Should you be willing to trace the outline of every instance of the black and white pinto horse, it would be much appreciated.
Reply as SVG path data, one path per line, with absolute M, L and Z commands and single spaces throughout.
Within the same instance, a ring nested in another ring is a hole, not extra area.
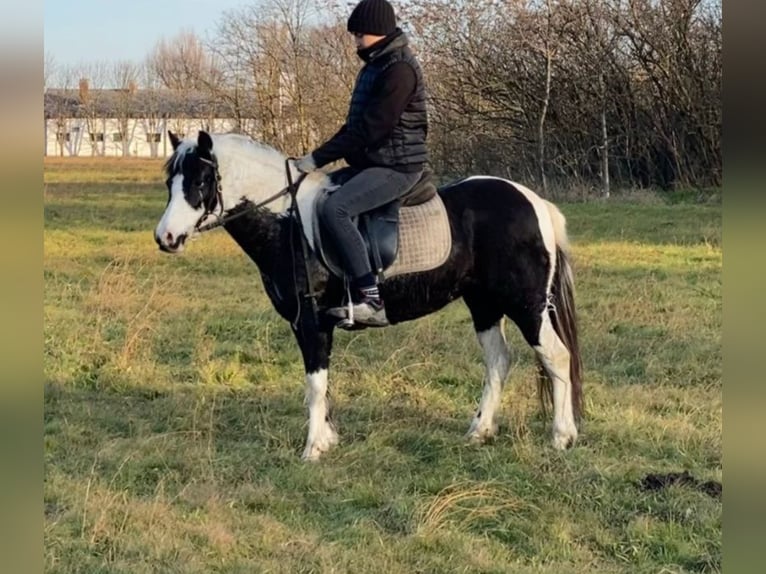
M 504 317 L 512 319 L 536 354 L 541 374 L 538 385 L 543 405 L 553 403 L 553 447 L 562 451 L 575 443 L 582 404 L 581 372 L 572 272 L 568 261 L 565 219 L 557 207 L 520 184 L 494 177 L 474 176 L 444 186 L 438 190 L 448 213 L 452 236 L 452 248 L 446 263 L 430 271 L 395 276 L 385 279 L 380 287 L 391 325 L 423 317 L 462 297 L 469 309 L 484 357 L 485 373 L 483 395 L 466 437 L 479 444 L 497 433 L 495 415 L 510 368 L 510 355 L 503 328 Z M 309 249 L 306 261 L 294 215 L 289 210 L 289 195 L 266 201 L 286 185 L 286 158 L 278 151 L 241 135 L 200 133 L 197 140 L 170 137 L 175 151 L 166 164 L 168 204 L 154 233 L 161 251 L 180 254 L 188 237 L 198 234 L 200 226 L 221 216 L 240 215 L 225 222 L 223 227 L 258 267 L 268 295 L 277 312 L 290 323 L 304 359 L 309 425 L 303 460 L 316 460 L 339 440 L 330 418 L 327 395 L 329 366 L 335 321 L 324 317 L 323 311 L 342 302 L 344 283 L 325 268 Z M 296 196 L 304 227 L 313 225 L 309 213 L 317 193 L 331 184 L 326 174 L 315 171 L 303 180 Z M 319 321 L 315 321 L 306 295 L 307 271 L 315 289 Z M 312 231 L 304 229 L 311 245 Z

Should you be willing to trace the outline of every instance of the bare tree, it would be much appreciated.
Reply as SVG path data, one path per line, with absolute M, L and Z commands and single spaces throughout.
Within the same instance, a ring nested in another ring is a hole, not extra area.
M 552 175 L 561 184 L 599 182 L 602 195 L 609 194 L 614 174 L 622 184 L 657 185 L 663 187 L 720 182 L 720 111 L 721 105 L 720 0 L 668 0 L 660 3 L 653 0 L 475 0 L 425 0 L 407 8 L 429 83 L 432 125 L 430 140 L 436 167 L 445 174 L 479 170 L 537 179 L 545 189 Z
M 116 96 L 114 101 L 118 131 L 116 135 L 123 157 L 128 157 L 130 153 L 130 146 L 134 138 L 136 124 L 135 119 L 137 110 L 137 93 L 140 70 L 138 65 L 129 61 L 121 61 L 114 64 L 111 69 L 111 84 L 115 86 Z
M 444 178 L 480 172 L 539 182 L 544 192 L 576 185 L 608 196 L 613 186 L 654 186 L 719 185 L 721 180 L 722 25 L 720 0 L 421 0 L 396 7 L 423 66 L 428 87 L 430 124 L 429 141 L 433 166 Z M 304 153 L 334 133 L 344 119 L 353 82 L 361 64 L 345 25 L 351 7 L 343 0 L 263 0 L 222 15 L 214 36 L 204 43 L 188 31 L 158 44 L 150 55 L 147 76 L 140 81 L 160 104 L 165 96 L 200 104 L 194 114 L 222 113 L 235 121 L 234 129 L 252 135 L 290 154 Z M 127 155 L 132 134 L 127 133 L 131 87 L 138 85 L 138 75 L 121 65 L 114 84 L 119 93 L 123 152 Z M 77 93 L 77 79 L 46 57 L 46 82 Z M 155 133 L 161 120 L 155 111 L 144 111 L 147 132 Z M 60 150 L 77 151 L 73 141 L 61 140 Z M 58 131 L 75 133 L 62 123 Z
M 214 65 L 219 75 L 219 81 L 209 87 L 210 93 L 227 112 L 228 116 L 236 122 L 235 130 L 248 133 L 244 120 L 250 116 L 256 120 L 252 135 L 274 143 L 275 131 L 269 123 L 270 116 L 274 115 L 275 99 L 272 95 L 278 71 L 274 66 L 269 66 L 260 53 L 257 35 L 261 18 L 257 9 L 251 6 L 224 14 L 218 25 L 216 40 L 210 44 Z
M 52 85 L 52 83 L 55 79 L 56 73 L 58 66 L 53 53 L 47 50 L 44 55 L 43 67 L 44 83 L 44 90 L 47 91 Z
M 88 138 L 90 143 L 91 155 L 104 156 L 106 148 L 106 115 L 107 103 L 104 90 L 109 80 L 109 63 L 101 61 L 96 61 L 77 67 L 78 95 L 80 106 L 80 112 L 84 120 L 84 125 Z
M 513 155 L 526 122 L 529 102 L 524 101 L 517 89 L 521 80 L 516 61 L 507 55 L 518 53 L 511 37 L 498 38 L 499 24 L 505 17 L 503 7 L 493 0 L 467 1 L 428 0 L 410 8 L 407 13 L 427 80 L 432 128 L 430 141 L 435 168 L 447 174 L 477 171 L 491 171 L 492 165 L 502 164 L 505 154 Z
M 631 0 L 626 3 L 616 3 L 614 13 L 619 33 L 625 40 L 641 82 L 636 88 L 637 97 L 643 106 L 652 108 L 646 119 L 651 128 L 647 140 L 649 148 L 645 153 L 646 169 L 663 187 L 670 188 L 707 179 L 712 168 L 714 182 L 719 183 L 720 147 L 721 70 L 720 49 L 720 3 L 697 0 L 670 0 L 660 3 L 643 0 Z
M 554 60 L 557 54 L 557 47 L 564 25 L 554 21 L 559 14 L 551 0 L 544 0 L 534 13 L 536 22 L 532 26 L 539 29 L 538 34 L 532 34 L 529 38 L 537 39 L 530 42 L 532 49 L 539 52 L 544 62 L 544 85 L 540 103 L 537 137 L 538 143 L 538 176 L 543 193 L 548 194 L 548 186 L 546 174 L 546 149 L 545 145 L 546 129 L 546 121 L 551 101 L 551 96 Z
M 184 30 L 172 38 L 159 40 L 147 58 L 146 66 L 149 75 L 153 76 L 152 82 L 172 90 L 201 90 L 207 87 L 206 79 L 210 72 L 211 64 L 210 57 L 201 40 L 193 32 Z
M 258 4 L 225 15 L 219 25 L 216 41 L 209 46 L 226 81 L 219 83 L 226 90 L 217 97 L 228 105 L 235 119 L 247 115 L 257 119 L 256 135 L 278 148 L 293 154 L 304 153 L 338 128 L 345 114 L 353 78 L 359 67 L 349 35 L 345 30 L 345 19 L 332 4 L 321 4 L 316 0 L 267 0 Z
M 142 93 L 140 118 L 150 151 L 150 157 L 155 158 L 159 156 L 159 146 L 163 139 L 163 134 L 167 128 L 167 115 L 171 105 L 173 91 L 163 87 L 161 78 L 155 72 L 148 61 L 140 70 L 140 88 Z M 168 151 L 164 149 L 163 156 Z
M 48 90 L 48 114 L 53 121 L 56 134 L 56 147 L 60 156 L 69 155 L 78 155 L 80 141 L 79 110 L 77 88 L 77 80 L 78 74 L 76 68 L 72 66 L 56 66 L 50 68 L 52 86 Z M 47 140 L 47 121 L 46 123 L 46 142 Z

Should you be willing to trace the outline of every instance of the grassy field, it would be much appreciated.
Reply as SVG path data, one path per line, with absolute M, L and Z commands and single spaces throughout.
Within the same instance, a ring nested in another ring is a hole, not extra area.
M 653 196 L 563 204 L 573 244 L 585 374 L 586 417 L 578 446 L 562 454 L 549 447 L 548 421 L 538 413 L 533 355 L 512 324 L 507 327 L 515 362 L 502 404 L 499 438 L 478 448 L 462 442 L 482 388 L 481 354 L 462 302 L 414 323 L 360 334 L 337 333 L 331 373 L 331 394 L 342 443 L 316 465 L 299 461 L 305 435 L 302 363 L 287 324 L 270 308 L 257 271 L 222 230 L 192 243 L 182 257 L 160 254 L 151 237 L 167 198 L 158 161 L 52 160 L 45 161 L 44 300 L 45 340 L 45 571 L 58 573 L 371 572 L 720 572 L 722 501 L 686 484 L 647 492 L 638 483 L 646 474 L 687 471 L 700 480 L 722 480 L 721 205 L 665 202 Z

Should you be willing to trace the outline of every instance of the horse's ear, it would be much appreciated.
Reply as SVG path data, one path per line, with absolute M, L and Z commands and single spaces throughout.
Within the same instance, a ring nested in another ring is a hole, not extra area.
M 175 150 L 177 149 L 181 142 L 181 141 L 172 131 L 168 130 L 168 135 L 173 148 Z
M 209 133 L 200 129 L 198 137 L 198 147 L 201 151 L 212 152 L 213 143 L 212 139 Z

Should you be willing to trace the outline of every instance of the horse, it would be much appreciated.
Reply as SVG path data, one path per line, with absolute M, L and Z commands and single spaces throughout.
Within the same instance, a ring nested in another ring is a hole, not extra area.
M 485 370 L 482 396 L 464 438 L 479 445 L 498 434 L 495 416 L 510 369 L 510 353 L 503 327 L 506 317 L 515 323 L 535 354 L 539 370 L 538 389 L 543 412 L 552 411 L 552 446 L 564 451 L 576 443 L 582 412 L 582 373 L 574 285 L 565 217 L 555 205 L 521 184 L 493 176 L 472 176 L 438 187 L 437 191 L 447 211 L 452 242 L 446 262 L 430 270 L 384 278 L 380 285 L 390 326 L 424 317 L 461 298 L 468 308 L 483 356 Z M 242 134 L 199 131 L 197 139 L 180 139 L 169 131 L 173 152 L 165 164 L 167 204 L 153 235 L 161 251 L 176 255 L 184 250 L 187 239 L 218 222 L 257 266 L 267 294 L 276 312 L 289 323 L 302 355 L 305 371 L 305 400 L 308 410 L 308 431 L 301 459 L 314 462 L 338 443 L 338 432 L 329 415 L 328 374 L 336 320 L 330 320 L 323 312 L 339 304 L 344 295 L 344 279 L 331 272 L 310 247 L 310 212 L 317 195 L 332 185 L 328 174 L 320 170 L 302 176 L 282 152 Z M 285 183 L 303 177 L 291 203 Z

